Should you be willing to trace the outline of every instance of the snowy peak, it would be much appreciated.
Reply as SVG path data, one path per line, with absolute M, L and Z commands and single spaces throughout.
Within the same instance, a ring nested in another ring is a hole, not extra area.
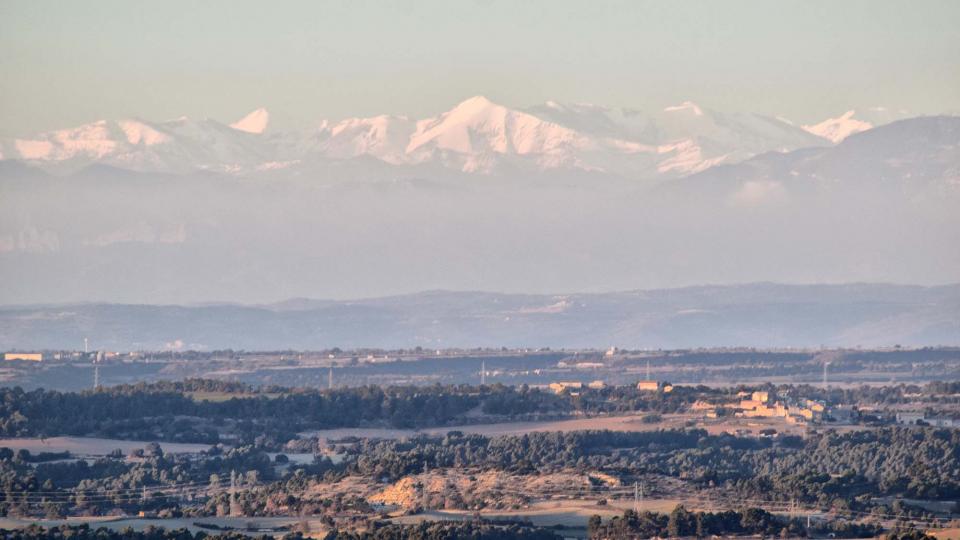
M 372 156 L 392 164 L 399 164 L 405 162 L 405 149 L 415 126 L 414 122 L 403 116 L 382 115 L 369 118 L 350 118 L 334 123 L 325 120 L 313 135 L 312 149 L 326 156 L 338 159 L 347 159 L 367 155 Z
M 835 143 L 840 142 L 851 135 L 914 116 L 910 112 L 904 109 L 898 109 L 878 106 L 863 109 L 849 110 L 835 118 L 829 118 L 817 124 L 802 126 L 806 131 Z
M 485 110 L 491 108 L 495 108 L 504 109 L 504 107 L 496 104 L 485 96 L 478 95 L 466 99 L 454 107 L 450 112 L 451 114 L 470 115 L 480 113 Z
M 697 104 L 690 101 L 685 101 L 679 105 L 669 106 L 663 109 L 664 112 L 684 112 L 692 114 L 695 116 L 703 116 L 703 111 Z
M 104 120 L 100 120 L 74 128 L 64 129 L 45 133 L 29 138 L 15 140 L 13 145 L 21 159 L 28 160 L 51 161 L 63 161 L 81 157 L 92 159 L 98 159 L 110 154 L 118 147 L 117 130 L 115 126 Z
M 122 120 L 117 123 L 123 131 L 129 144 L 134 145 L 152 146 L 170 141 L 170 136 L 141 121 L 135 120 Z
M 231 124 L 230 127 L 237 130 L 254 134 L 260 134 L 264 132 L 268 125 L 270 116 L 268 111 L 264 108 L 260 108 L 251 112 L 241 119 Z
M 462 102 L 449 111 L 434 118 L 419 122 L 407 148 L 407 152 L 415 152 L 422 149 L 431 150 L 435 149 L 462 154 L 488 153 L 503 154 L 524 154 L 548 152 L 563 144 L 573 141 L 577 136 L 572 130 L 542 120 L 531 115 L 496 104 L 481 95 Z
M 212 120 L 195 121 L 185 117 L 163 122 L 150 122 L 138 119 L 102 120 L 72 128 L 43 133 L 30 137 L 0 143 L 5 159 L 19 159 L 52 171 L 71 172 L 92 164 L 102 164 L 131 170 L 161 172 L 186 172 L 199 169 L 208 170 L 230 171 L 256 164 L 259 159 L 271 152 L 253 140 L 249 134 Z
M 850 110 L 839 117 L 827 119 L 817 124 L 802 126 L 806 131 L 835 143 L 838 143 L 853 134 L 865 131 L 875 127 L 872 123 L 854 118 L 856 111 Z
M 654 148 L 636 142 L 612 137 L 591 135 L 533 114 L 499 105 L 481 95 L 462 102 L 449 111 L 432 118 L 420 121 L 406 149 L 409 158 L 416 163 L 435 161 L 466 172 L 491 172 L 501 167 L 537 171 L 560 169 L 599 171 L 627 174 L 638 168 L 650 172 L 647 160 L 636 161 L 635 155 L 656 153 Z

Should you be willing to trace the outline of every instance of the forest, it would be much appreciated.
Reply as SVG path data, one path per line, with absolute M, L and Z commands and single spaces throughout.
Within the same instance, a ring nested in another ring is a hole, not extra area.
M 843 434 L 828 432 L 807 438 L 783 437 L 777 439 L 710 435 L 699 429 L 634 432 L 590 431 L 533 433 L 516 436 L 488 437 L 451 432 L 441 437 L 420 436 L 404 440 L 361 441 L 344 447 L 342 460 L 335 464 L 324 456 L 310 464 L 290 464 L 282 474 L 264 450 L 249 446 L 224 449 L 217 445 L 197 458 L 164 454 L 160 445 L 150 443 L 132 462 L 117 454 L 93 461 L 39 461 L 28 452 L 0 449 L 0 487 L 6 495 L 0 506 L 0 514 L 26 515 L 39 509 L 51 517 L 73 513 L 101 513 L 113 508 L 159 510 L 173 508 L 175 513 L 216 514 L 226 499 L 211 497 L 202 507 L 183 507 L 164 498 L 162 487 L 198 483 L 223 485 L 234 471 L 240 475 L 242 507 L 247 515 L 271 515 L 271 508 L 284 507 L 298 512 L 324 509 L 296 496 L 318 483 L 353 475 L 386 482 L 436 469 L 487 471 L 500 470 L 525 476 L 564 471 L 600 471 L 628 483 L 646 477 L 675 478 L 694 488 L 736 499 L 794 502 L 847 511 L 910 513 L 906 504 L 893 509 L 875 503 L 872 498 L 886 496 L 950 501 L 960 497 L 960 431 L 931 428 L 886 428 Z M 131 496 L 131 492 L 145 488 L 149 497 Z M 28 493 L 58 493 L 62 496 L 45 495 L 46 500 Z
M 669 412 L 678 410 L 697 398 L 693 389 L 669 393 L 642 394 L 632 387 L 620 387 L 585 395 L 560 394 L 524 386 L 516 387 L 497 384 L 478 387 L 464 385 L 404 386 L 367 386 L 332 390 L 269 388 L 257 389 L 228 382 L 194 380 L 181 383 L 161 383 L 111 387 L 77 393 L 13 388 L 0 388 L 0 436 L 14 437 L 71 435 L 178 442 L 216 443 L 225 429 L 246 444 L 263 435 L 283 442 L 295 438 L 298 431 L 343 427 L 378 426 L 401 428 L 441 426 L 467 421 L 466 413 L 479 407 L 488 420 L 563 417 L 576 412 L 599 413 L 633 411 Z M 190 392 L 221 392 L 223 400 L 194 399 Z
M 735 400 L 737 391 L 763 389 L 785 396 L 797 396 L 832 403 L 892 405 L 918 399 L 932 407 L 959 403 L 958 383 L 931 383 L 925 386 L 904 385 L 842 389 L 824 389 L 810 386 L 770 385 L 718 389 L 701 386 L 677 386 L 670 392 L 642 392 L 631 386 L 616 386 L 557 394 L 546 390 L 524 386 L 489 385 L 367 386 L 326 390 L 309 388 L 255 387 L 232 381 L 193 379 L 184 381 L 115 386 L 80 392 L 62 392 L 39 389 L 26 392 L 18 387 L 0 389 L 0 437 L 48 437 L 65 435 L 217 444 L 226 431 L 243 445 L 268 440 L 281 445 L 306 430 L 345 427 L 423 428 L 468 423 L 476 419 L 467 413 L 482 411 L 485 422 L 644 412 L 661 415 L 681 411 L 697 400 L 719 404 Z M 219 399 L 204 399 L 211 394 Z
M 872 538 L 881 533 L 883 528 L 875 525 L 843 524 L 819 525 L 809 531 L 801 519 L 778 516 L 759 508 L 751 508 L 718 512 L 690 512 L 681 504 L 668 514 L 628 510 L 620 517 L 615 517 L 605 522 L 598 516 L 593 516 L 588 523 L 588 536 L 594 539 L 625 540 L 637 538 L 696 537 L 751 535 L 789 537 L 804 537 L 811 533 L 817 536 L 836 538 Z
M 672 392 L 641 392 L 631 385 L 560 393 L 522 386 L 370 386 L 329 390 L 251 386 L 240 383 L 196 379 L 173 383 L 138 384 L 74 393 L 13 388 L 0 390 L 0 435 L 9 436 L 91 435 L 156 441 L 124 453 L 119 450 L 99 457 L 0 448 L 0 516 L 63 516 L 148 512 L 162 518 L 197 518 L 226 514 L 235 503 L 244 516 L 313 515 L 333 528 L 345 516 L 377 516 L 380 512 L 367 498 L 373 491 L 316 494 L 325 486 L 345 480 L 377 487 L 436 471 L 462 471 L 471 476 L 496 471 L 520 480 L 564 474 L 586 479 L 601 475 L 620 486 L 648 482 L 655 497 L 660 487 L 711 499 L 760 502 L 767 505 L 800 505 L 840 516 L 930 521 L 939 518 L 910 499 L 948 503 L 960 499 L 960 429 L 882 424 L 840 431 L 825 426 L 807 430 L 803 437 L 778 433 L 759 436 L 715 434 L 689 424 L 646 431 L 593 430 L 488 436 L 451 430 L 442 435 L 418 435 L 395 439 L 342 438 L 328 441 L 300 431 L 344 426 L 409 427 L 454 425 L 482 418 L 483 422 L 642 412 L 644 419 L 685 409 L 696 400 L 722 405 L 747 388 L 676 387 Z M 719 534 L 795 534 L 797 525 L 760 509 L 749 515 L 724 512 L 702 514 L 681 508 L 670 514 L 628 514 L 593 525 L 598 538 Z M 761 386 L 782 396 L 812 396 L 826 402 L 856 400 L 895 405 L 908 397 L 933 407 L 956 401 L 957 383 L 934 383 L 924 386 L 824 390 L 801 386 Z M 494 509 L 482 494 L 444 488 L 405 510 L 414 513 L 431 508 L 470 510 Z M 467 534 L 459 529 L 384 527 L 360 532 L 350 527 L 336 533 L 338 538 L 433 538 L 437 534 Z M 209 448 L 193 454 L 166 453 L 165 442 L 207 441 Z M 473 537 L 498 538 L 507 528 L 492 527 L 466 531 Z M 831 529 L 835 536 L 854 537 L 871 532 L 865 528 Z M 527 528 L 518 534 L 551 539 L 554 532 Z M 226 489 L 233 478 L 238 491 L 231 501 Z M 517 504 L 529 504 L 537 494 L 520 495 Z M 295 462 L 285 452 L 308 456 Z

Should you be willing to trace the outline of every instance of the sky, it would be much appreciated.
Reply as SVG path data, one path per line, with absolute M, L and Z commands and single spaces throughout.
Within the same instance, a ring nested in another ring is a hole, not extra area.
M 757 112 L 809 123 L 855 108 L 883 106 L 924 114 L 960 111 L 960 1 L 706 1 L 666 2 L 474 1 L 316 2 L 168 1 L 158 2 L 69 2 L 2 0 L 0 12 L 0 135 L 8 136 L 70 126 L 104 118 L 139 117 L 158 121 L 185 115 L 231 121 L 258 107 L 267 107 L 280 127 L 307 127 L 324 119 L 392 113 L 420 117 L 434 114 L 478 93 L 510 106 L 523 107 L 546 101 L 586 102 L 651 110 L 689 99 L 718 110 Z

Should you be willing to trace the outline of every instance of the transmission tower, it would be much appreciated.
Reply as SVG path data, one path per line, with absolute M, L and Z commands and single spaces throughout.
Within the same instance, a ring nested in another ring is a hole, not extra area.
M 237 480 L 235 471 L 231 469 L 231 481 L 229 493 L 229 516 L 237 516 L 241 515 L 241 509 L 236 496 L 236 484 Z
M 634 488 L 634 512 L 638 514 L 643 505 L 643 496 L 644 498 L 643 486 L 639 482 L 635 481 Z

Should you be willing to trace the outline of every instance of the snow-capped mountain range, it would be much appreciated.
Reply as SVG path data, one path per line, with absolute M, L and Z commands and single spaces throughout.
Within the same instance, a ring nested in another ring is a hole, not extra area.
M 765 152 L 785 152 L 805 147 L 833 145 L 847 136 L 884 123 L 879 110 L 870 110 L 869 120 L 852 111 L 814 125 L 800 127 L 782 119 L 753 114 L 724 114 L 687 102 L 652 113 L 582 104 L 546 103 L 523 110 L 509 108 L 477 95 L 434 117 L 419 120 L 389 115 L 321 122 L 317 128 L 299 132 L 277 133 L 270 130 L 268 110 L 258 109 L 229 125 L 211 119 L 197 120 L 186 118 L 157 122 L 135 119 L 98 121 L 78 127 L 0 141 L 0 160 L 16 160 L 54 172 L 72 172 L 96 163 L 134 171 L 182 173 L 203 170 L 247 175 L 258 171 L 307 167 L 311 162 L 369 157 L 394 165 L 436 165 L 464 173 L 496 173 L 500 171 L 525 171 L 580 170 L 644 179 L 676 177 L 698 172 L 718 164 L 736 163 Z
M 560 167 L 635 167 L 642 157 L 661 167 L 658 138 L 671 137 L 662 118 L 682 113 L 690 122 L 710 121 L 711 134 L 689 139 L 701 152 L 713 152 L 720 135 L 766 124 L 754 117 L 715 116 L 690 104 L 646 117 L 592 107 L 549 105 L 556 122 L 543 111 L 523 112 L 487 104 L 471 103 L 423 122 L 387 117 L 329 123 L 307 134 L 273 133 L 260 113 L 237 123 L 248 132 L 210 121 L 105 122 L 33 142 L 47 159 L 0 161 L 0 267 L 17 282 L 0 290 L 0 304 L 90 300 L 166 303 L 224 299 L 256 303 L 294 296 L 362 297 L 432 289 L 537 292 L 629 289 L 640 282 L 670 287 L 694 283 L 730 283 L 779 280 L 794 282 L 955 282 L 960 268 L 960 115 L 904 119 L 856 133 L 835 144 L 826 141 L 789 152 L 769 152 L 665 181 L 637 182 L 635 178 L 575 172 Z M 161 174 L 123 169 L 135 157 L 144 166 L 172 168 L 195 163 L 237 164 L 237 174 L 264 169 L 240 178 L 221 173 Z M 71 174 L 49 174 L 32 164 L 48 167 L 95 163 Z M 682 306 L 675 315 L 684 319 L 697 306 Z M 68 144 L 75 139 L 98 142 L 83 148 Z M 637 312 L 634 322 L 661 324 Z M 758 148 L 738 146 L 745 156 Z M 774 311 L 761 315 L 776 322 Z

